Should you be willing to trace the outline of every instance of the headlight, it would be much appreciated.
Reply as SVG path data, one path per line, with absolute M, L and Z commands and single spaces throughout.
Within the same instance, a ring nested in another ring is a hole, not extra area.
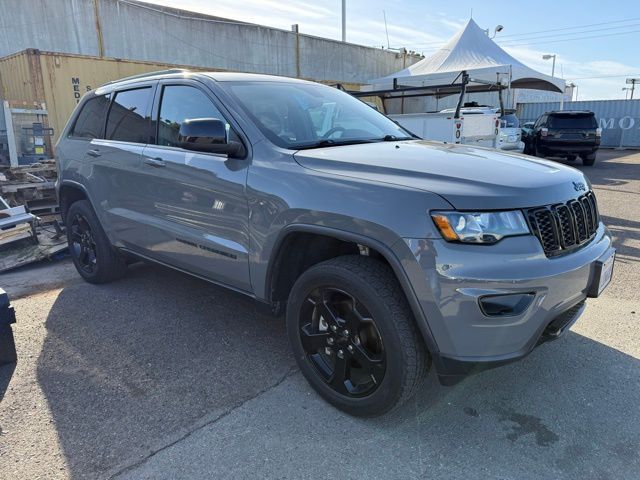
M 497 242 L 504 237 L 529 234 L 530 230 L 521 211 L 515 210 L 513 211 L 491 212 L 432 212 L 431 215 L 436 225 L 446 240 L 470 243 L 492 244 Z

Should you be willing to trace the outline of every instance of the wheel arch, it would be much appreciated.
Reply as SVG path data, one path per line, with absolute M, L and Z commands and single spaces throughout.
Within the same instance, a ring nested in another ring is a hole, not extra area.
M 58 187 L 58 201 L 63 222 L 70 205 L 79 200 L 86 200 L 92 203 L 85 186 L 77 182 L 69 180 L 63 180 Z
M 367 236 L 331 227 L 305 224 L 290 224 L 281 230 L 274 244 L 267 269 L 267 273 L 265 285 L 266 300 L 278 309 L 278 304 L 282 299 L 282 293 L 277 290 L 282 287 L 278 283 L 286 257 L 284 253 L 289 245 L 288 240 L 297 235 L 307 235 L 311 237 L 322 237 L 332 242 L 341 242 L 356 246 L 358 250 L 344 253 L 359 253 L 359 246 L 366 247 L 378 254 L 391 268 L 408 302 L 418 327 L 429 351 L 434 358 L 438 355 L 438 348 L 425 315 L 420 305 L 416 294 L 400 261 L 389 246 L 377 240 Z M 324 261 L 337 255 L 326 258 L 322 258 L 318 261 Z M 291 283 L 295 282 L 296 276 Z

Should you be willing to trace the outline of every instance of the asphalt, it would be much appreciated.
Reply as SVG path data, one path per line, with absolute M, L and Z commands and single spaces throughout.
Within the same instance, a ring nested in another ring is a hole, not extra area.
M 459 478 L 639 479 L 640 475 L 640 250 L 640 153 L 603 151 L 594 168 L 583 168 L 593 183 L 603 218 L 615 237 L 618 254 L 612 283 L 601 298 L 590 300 L 585 314 L 562 339 L 541 346 L 523 361 L 470 377 L 455 387 L 440 387 L 432 374 L 413 400 L 394 414 L 375 419 L 354 419 L 325 404 L 309 387 L 295 367 L 285 337 L 283 321 L 263 314 L 250 299 L 157 266 L 135 265 L 124 280 L 98 287 L 78 281 L 67 260 L 0 275 L 0 284 L 13 293 L 18 322 L 13 328 L 19 355 L 18 365 L 0 367 L 0 479 L 106 478 L 129 479 L 270 478 Z

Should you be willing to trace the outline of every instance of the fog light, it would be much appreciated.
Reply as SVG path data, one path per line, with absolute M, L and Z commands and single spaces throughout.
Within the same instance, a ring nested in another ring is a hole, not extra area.
M 486 316 L 494 317 L 515 316 L 519 315 L 525 311 L 531 304 L 535 296 L 533 293 L 526 293 L 524 294 L 518 294 L 496 295 L 485 296 L 479 299 L 479 304 L 482 311 Z

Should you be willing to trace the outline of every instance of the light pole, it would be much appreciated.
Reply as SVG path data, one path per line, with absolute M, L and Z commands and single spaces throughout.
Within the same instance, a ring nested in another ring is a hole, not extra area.
M 627 78 L 626 80 L 626 84 L 631 84 L 631 88 L 630 99 L 633 100 L 633 97 L 636 83 L 640 83 L 640 78 Z
M 631 91 L 631 88 L 627 87 L 623 87 L 622 90 L 623 91 L 625 92 L 625 100 L 629 99 L 628 98 L 628 92 Z
M 566 83 L 566 88 L 570 88 L 571 90 L 571 96 L 570 101 L 573 101 L 573 95 L 574 89 L 576 92 L 576 101 L 577 99 L 577 86 L 575 83 L 571 82 L 567 84 Z
M 555 70 L 556 54 L 546 54 L 542 56 L 542 59 L 546 60 L 553 59 L 552 68 L 552 75 L 550 76 L 554 77 Z
M 489 38 L 494 39 L 497 34 L 497 33 L 501 32 L 504 28 L 502 25 L 498 24 L 494 29 L 494 31 L 493 35 Z
M 346 42 L 346 0 L 342 0 L 342 42 Z

